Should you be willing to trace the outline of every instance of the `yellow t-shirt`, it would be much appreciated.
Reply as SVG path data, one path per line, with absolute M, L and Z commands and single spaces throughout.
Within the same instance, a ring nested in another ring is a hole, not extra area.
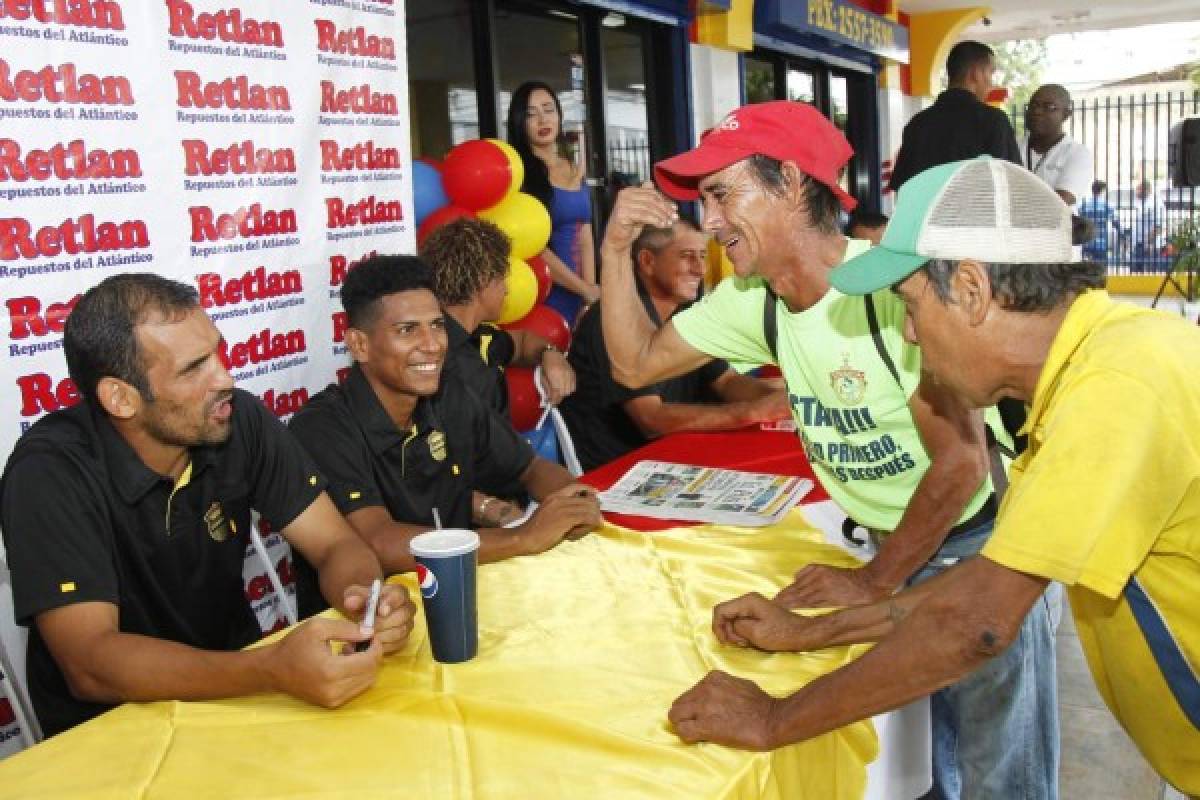
M 1068 588 L 1079 636 L 1100 694 L 1156 770 L 1182 791 L 1200 795 L 1200 329 L 1164 314 L 1112 301 L 1104 291 L 1091 291 L 1074 301 L 1055 339 L 1038 382 L 1028 421 L 1029 449 L 1015 464 L 993 536 L 981 553 L 1002 566 L 1063 582 Z

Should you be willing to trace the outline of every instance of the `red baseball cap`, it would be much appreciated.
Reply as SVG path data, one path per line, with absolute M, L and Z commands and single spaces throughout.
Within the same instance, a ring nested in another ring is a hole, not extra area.
M 743 106 L 727 115 L 722 122 L 702 136 L 699 145 L 692 150 L 660 162 L 654 166 L 655 178 L 662 191 L 672 198 L 683 201 L 696 200 L 699 195 L 697 188 L 700 179 L 753 155 L 759 154 L 782 161 L 792 161 L 803 172 L 826 186 L 834 193 L 845 210 L 851 211 L 858 202 L 838 185 L 838 175 L 853 154 L 853 150 L 840 130 L 810 104 L 790 101 L 773 101 Z

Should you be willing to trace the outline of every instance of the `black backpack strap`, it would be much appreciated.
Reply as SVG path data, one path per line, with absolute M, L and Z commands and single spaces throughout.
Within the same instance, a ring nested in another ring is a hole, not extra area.
M 778 335 L 777 322 L 777 296 L 769 286 L 765 286 L 763 318 L 763 330 L 766 343 L 774 361 L 778 364 L 777 339 Z
M 863 296 L 868 324 L 872 338 L 881 359 L 899 386 L 904 389 L 897 369 L 883 342 L 873 300 L 869 293 Z

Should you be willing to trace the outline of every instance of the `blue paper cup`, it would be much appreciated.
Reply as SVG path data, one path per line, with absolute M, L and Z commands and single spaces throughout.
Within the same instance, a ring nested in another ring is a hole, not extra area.
M 424 610 L 434 659 L 442 663 L 461 663 L 475 657 L 478 647 L 478 635 L 476 603 L 476 575 L 477 553 L 480 542 L 477 532 L 464 529 L 442 529 L 418 535 L 410 541 L 409 549 L 418 562 L 417 571 Z

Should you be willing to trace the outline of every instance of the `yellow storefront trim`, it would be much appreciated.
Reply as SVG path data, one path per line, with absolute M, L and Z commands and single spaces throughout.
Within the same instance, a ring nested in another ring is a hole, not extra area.
M 733 0 L 729 11 L 721 11 L 705 12 L 702 7 L 696 12 L 694 30 L 694 43 L 737 52 L 748 52 L 753 50 L 753 18 L 754 0 Z
M 911 96 L 934 96 L 938 78 L 943 68 L 950 48 L 964 30 L 990 12 L 990 7 L 970 7 L 926 13 L 917 13 L 909 15 Z

